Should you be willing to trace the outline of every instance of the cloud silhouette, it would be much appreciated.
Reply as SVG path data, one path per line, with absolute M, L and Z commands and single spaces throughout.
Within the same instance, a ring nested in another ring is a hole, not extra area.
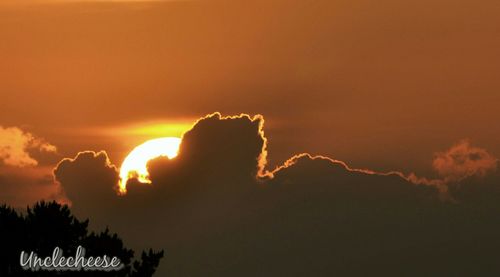
M 111 205 L 116 200 L 117 196 L 119 175 L 117 169 L 109 160 L 107 154 L 103 151 L 99 152 L 87 151 L 78 153 L 74 159 L 68 158 L 64 159 L 58 164 L 53 173 L 56 182 L 63 185 L 65 195 L 71 200 L 76 211 L 84 211 L 86 216 L 92 215 L 106 209 L 106 205 Z
M 73 159 L 63 160 L 53 172 L 72 202 L 76 213 L 91 217 L 99 224 L 107 225 L 118 231 L 134 247 L 163 247 L 167 255 L 157 274 L 175 276 L 264 276 L 399 275 L 479 275 L 499 273 L 496 256 L 500 242 L 497 238 L 500 227 L 494 211 L 500 211 L 500 197 L 497 172 L 489 162 L 493 158 L 480 149 L 461 145 L 435 157 L 443 176 L 463 176 L 450 192 L 460 201 L 442 201 L 438 184 L 444 184 L 442 179 L 427 182 L 398 172 L 380 173 L 368 170 L 352 169 L 344 163 L 327 157 L 304 154 L 296 155 L 274 170 L 265 169 L 267 139 L 263 130 L 264 119 L 260 116 L 252 117 L 245 115 L 224 117 L 216 112 L 201 119 L 184 135 L 178 156 L 174 159 L 158 158 L 148 163 L 151 184 L 141 184 L 133 180 L 128 182 L 128 193 L 124 196 L 117 196 L 118 171 L 104 152 L 82 152 Z M 476 196 L 461 195 L 464 189 Z

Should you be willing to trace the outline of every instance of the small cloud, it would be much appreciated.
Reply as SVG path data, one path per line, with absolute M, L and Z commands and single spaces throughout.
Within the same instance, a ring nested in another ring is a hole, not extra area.
M 9 127 L 5 128 L 0 125 L 0 159 L 5 165 L 19 167 L 34 166 L 38 165 L 38 161 L 33 158 L 28 151 L 34 150 L 44 152 L 51 152 L 53 153 L 57 151 L 56 147 L 42 139 L 35 136 L 16 127 Z
M 437 173 L 444 178 L 446 182 L 456 182 L 472 176 L 483 176 L 490 171 L 495 170 L 497 167 L 498 159 L 485 150 L 481 148 L 471 146 L 468 140 L 463 140 L 445 152 L 437 153 L 433 162 L 433 166 Z

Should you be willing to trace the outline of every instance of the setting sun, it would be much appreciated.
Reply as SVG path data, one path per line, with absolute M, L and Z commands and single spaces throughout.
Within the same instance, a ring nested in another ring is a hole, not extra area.
M 165 137 L 149 140 L 136 147 L 127 155 L 120 168 L 120 180 L 119 187 L 120 193 L 126 193 L 126 187 L 127 181 L 131 178 L 137 178 L 138 181 L 142 183 L 150 183 L 149 176 L 147 169 L 147 162 L 152 159 L 162 156 L 166 156 L 170 159 L 176 157 L 178 152 L 181 141 L 181 139 L 176 137 Z

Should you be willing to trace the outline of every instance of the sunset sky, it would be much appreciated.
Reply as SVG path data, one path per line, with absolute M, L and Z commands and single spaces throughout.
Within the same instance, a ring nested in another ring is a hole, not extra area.
M 15 206 L 24 206 L 42 198 L 54 198 L 67 203 L 73 202 L 71 189 L 61 194 L 60 183 L 71 183 L 73 171 L 55 181 L 52 172 L 64 158 L 74 159 L 81 151 L 105 151 L 107 156 L 86 157 L 99 160 L 104 172 L 110 169 L 105 160 L 118 167 L 133 148 L 147 140 L 162 137 L 180 137 L 200 119 L 215 112 L 225 116 L 248 114 L 250 118 L 236 119 L 234 124 L 255 124 L 261 119 L 248 122 L 255 115 L 262 114 L 267 148 L 267 170 L 272 170 L 297 154 L 306 152 L 340 161 L 349 167 L 381 172 L 394 172 L 417 184 L 446 184 L 477 175 L 483 176 L 495 169 L 500 155 L 500 51 L 500 2 L 492 0 L 477 1 L 423 0 L 334 0 L 262 0 L 250 1 L 220 0 L 125 1 L 115 0 L 1 0 L 0 8 L 0 200 Z M 199 131 L 192 131 L 195 143 L 201 136 L 216 139 L 199 124 Z M 208 149 L 191 142 L 186 148 L 189 155 L 196 149 Z M 457 155 L 469 155 L 459 164 L 451 164 Z M 117 181 L 113 172 L 106 181 Z M 186 164 L 192 166 L 190 156 L 185 156 Z M 232 139 L 232 133 L 217 139 Z M 225 134 L 226 127 L 221 126 L 219 134 Z M 231 147 L 236 156 L 244 155 Z M 118 230 L 127 229 L 118 223 Z
M 265 115 L 267 135 L 272 139 L 270 159 L 277 164 L 295 153 L 305 151 L 332 156 L 360 167 L 428 172 L 433 154 L 465 138 L 499 155 L 500 85 L 499 77 L 500 7 L 496 1 L 391 1 L 204 1 L 24 1 L 2 1 L 0 8 L 0 90 L 2 94 L 1 125 L 6 126 L 21 126 L 57 145 L 62 156 L 71 156 L 83 149 L 108 151 L 113 160 L 120 161 L 133 145 L 143 140 L 126 134 L 90 131 L 125 127 L 136 124 L 158 122 L 190 125 L 201 116 L 218 110 L 224 114 L 257 113 Z M 165 135 L 180 135 L 176 129 Z

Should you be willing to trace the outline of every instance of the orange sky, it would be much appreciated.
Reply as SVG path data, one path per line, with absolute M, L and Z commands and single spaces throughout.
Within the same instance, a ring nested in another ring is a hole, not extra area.
M 500 80 L 497 75 L 500 70 L 500 6 L 497 1 L 370 1 L 366 0 L 314 1 L 147 1 L 133 2 L 24 0 L 1 2 L 0 7 L 0 90 L 2 101 L 0 115 L 2 126 L 18 126 L 37 134 L 56 146 L 61 157 L 73 156 L 79 150 L 106 150 L 117 164 L 131 148 L 146 137 L 135 134 L 97 132 L 150 122 L 188 124 L 203 115 L 216 111 L 226 114 L 263 114 L 266 119 L 266 134 L 271 140 L 269 162 L 276 165 L 296 153 L 306 151 L 330 156 L 361 168 L 425 172 L 430 171 L 432 155 L 465 138 L 499 156 Z
M 500 0 L 249 0 L 0 0 L 0 202 L 19 209 L 42 199 L 71 204 L 71 211 L 81 219 L 89 218 L 92 229 L 116 231 L 131 249 L 165 249 L 166 256 L 157 274 L 161 276 L 239 276 L 237 272 L 253 276 L 272 275 L 276 276 L 359 275 L 403 275 L 408 272 L 428 274 L 485 276 L 498 269 L 500 194 L 500 108 Z M 147 163 L 148 174 L 141 177 L 152 185 L 141 185 L 134 168 L 143 169 L 143 158 L 155 155 L 157 150 L 140 152 L 123 173 L 118 168 L 131 149 L 151 138 L 185 135 L 176 159 L 158 158 Z M 127 193 L 118 197 L 118 184 L 128 176 Z

